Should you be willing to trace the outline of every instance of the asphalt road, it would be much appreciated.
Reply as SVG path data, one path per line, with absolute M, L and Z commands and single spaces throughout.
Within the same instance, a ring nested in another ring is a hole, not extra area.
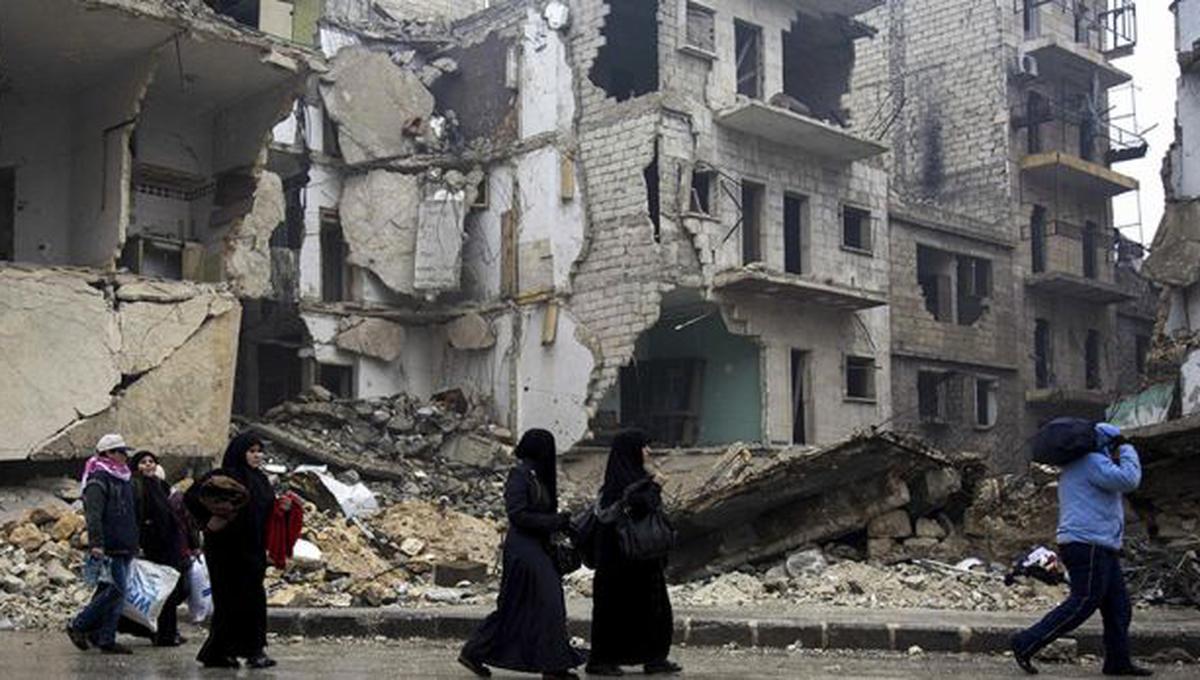
M 473 677 L 454 663 L 458 645 L 442 642 L 371 640 L 275 640 L 268 651 L 281 663 L 270 671 L 203 670 L 193 659 L 198 646 L 195 640 L 178 649 L 155 649 L 136 642 L 133 656 L 117 657 L 75 650 L 61 633 L 1 633 L 0 638 L 0 679 L 40 680 L 93 677 L 124 678 L 460 678 L 465 680 Z M 887 653 L 790 652 L 735 649 L 676 649 L 675 659 L 685 666 L 685 678 L 798 678 L 850 680 L 862 678 L 968 678 L 978 680 L 997 678 L 1025 678 L 1010 660 L 1001 656 L 933 655 L 912 656 Z M 1079 665 L 1041 664 L 1043 678 L 1101 678 L 1097 661 L 1088 659 Z M 1200 672 L 1196 666 L 1157 666 L 1157 678 L 1195 678 Z M 496 678 L 536 677 L 496 671 Z

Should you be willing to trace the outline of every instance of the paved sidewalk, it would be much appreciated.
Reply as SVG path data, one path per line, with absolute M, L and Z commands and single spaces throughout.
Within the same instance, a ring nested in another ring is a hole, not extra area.
M 757 611 L 753 608 L 676 609 L 676 643 L 705 647 L 732 644 L 742 647 L 828 649 L 904 651 L 915 645 L 932 652 L 993 653 L 1007 651 L 1009 636 L 1036 620 L 1037 614 L 976 612 L 910 609 L 898 610 L 834 608 L 800 608 L 784 614 Z M 376 609 L 269 609 L 269 629 L 280 634 L 311 637 L 332 636 L 445 639 L 465 639 L 491 610 L 480 605 L 429 609 L 380 608 Z M 1178 648 L 1200 658 L 1200 611 L 1136 611 L 1130 637 L 1135 655 L 1149 656 L 1165 649 Z M 1071 636 L 1078 640 L 1080 654 L 1103 653 L 1099 615 Z M 586 639 L 590 618 L 586 603 L 572 602 L 568 608 L 571 631 Z

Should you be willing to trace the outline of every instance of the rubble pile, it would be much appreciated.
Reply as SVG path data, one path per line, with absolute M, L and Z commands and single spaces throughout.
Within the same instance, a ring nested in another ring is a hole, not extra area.
M 48 494 L 38 494 L 39 506 L 15 511 L 6 510 L 0 513 L 0 630 L 16 628 L 55 628 L 61 626 L 62 621 L 90 597 L 91 589 L 79 577 L 87 538 L 83 516 L 64 501 Z M 7 508 L 6 500 L 20 490 L 0 489 L 0 508 Z

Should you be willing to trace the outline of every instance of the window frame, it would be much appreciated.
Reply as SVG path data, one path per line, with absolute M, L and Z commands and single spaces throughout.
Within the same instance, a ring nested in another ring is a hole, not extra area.
M 861 255 L 873 257 L 875 253 L 874 225 L 875 217 L 873 211 L 866 207 L 851 203 L 842 203 L 839 208 L 838 215 L 840 227 L 840 246 L 842 250 Z M 860 223 L 860 237 L 861 245 L 853 245 L 847 242 L 847 216 L 852 213 L 861 214 L 863 219 Z
M 842 362 L 843 372 L 843 393 L 844 401 L 860 403 L 876 403 L 878 399 L 878 388 L 876 374 L 878 367 L 875 357 L 866 355 L 846 354 Z M 851 394 L 851 367 L 856 363 L 858 369 L 868 371 L 869 379 L 866 383 L 867 390 L 865 395 Z

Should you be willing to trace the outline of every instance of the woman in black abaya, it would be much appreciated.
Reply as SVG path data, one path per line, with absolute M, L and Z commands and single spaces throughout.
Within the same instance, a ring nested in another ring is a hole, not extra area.
M 197 481 L 187 495 L 188 507 L 204 527 L 204 550 L 211 582 L 214 608 L 209 636 L 196 658 L 207 667 L 239 667 L 238 657 L 246 658 L 250 668 L 267 668 L 277 663 L 265 654 L 266 638 L 266 599 L 264 580 L 267 563 L 265 527 L 275 500 L 274 492 L 266 475 L 260 468 L 263 460 L 262 442 L 251 434 L 242 434 L 229 441 L 221 467 Z M 244 505 L 228 518 L 213 514 L 200 498 L 204 488 L 213 488 L 212 479 L 220 475 L 234 481 L 244 489 L 248 497 Z
M 624 557 L 619 548 L 615 523 L 600 522 L 597 527 L 596 548 L 596 567 L 593 590 L 592 645 L 587 671 L 589 675 L 614 676 L 623 675 L 622 666 L 643 664 L 645 674 L 678 673 L 682 668 L 668 659 L 673 631 L 673 618 L 664 571 L 666 559 L 631 560 Z M 647 472 L 644 465 L 649 448 L 647 436 L 639 431 L 626 431 L 617 435 L 613 442 L 600 495 L 601 509 L 607 509 L 624 500 L 633 518 L 639 518 L 661 509 L 661 487 Z
M 547 544 L 552 532 L 570 527 L 570 514 L 557 512 L 556 453 L 553 436 L 545 430 L 535 429 L 525 433 L 514 452 L 519 461 L 510 473 L 505 488 L 505 503 L 509 526 L 504 545 L 502 578 L 496 611 L 489 616 L 462 649 L 459 661 L 479 677 L 490 676 L 488 665 L 523 672 L 542 673 L 544 678 L 577 678 L 570 670 L 584 662 L 583 654 L 570 646 L 566 624 L 566 612 L 561 579 L 547 551 Z

